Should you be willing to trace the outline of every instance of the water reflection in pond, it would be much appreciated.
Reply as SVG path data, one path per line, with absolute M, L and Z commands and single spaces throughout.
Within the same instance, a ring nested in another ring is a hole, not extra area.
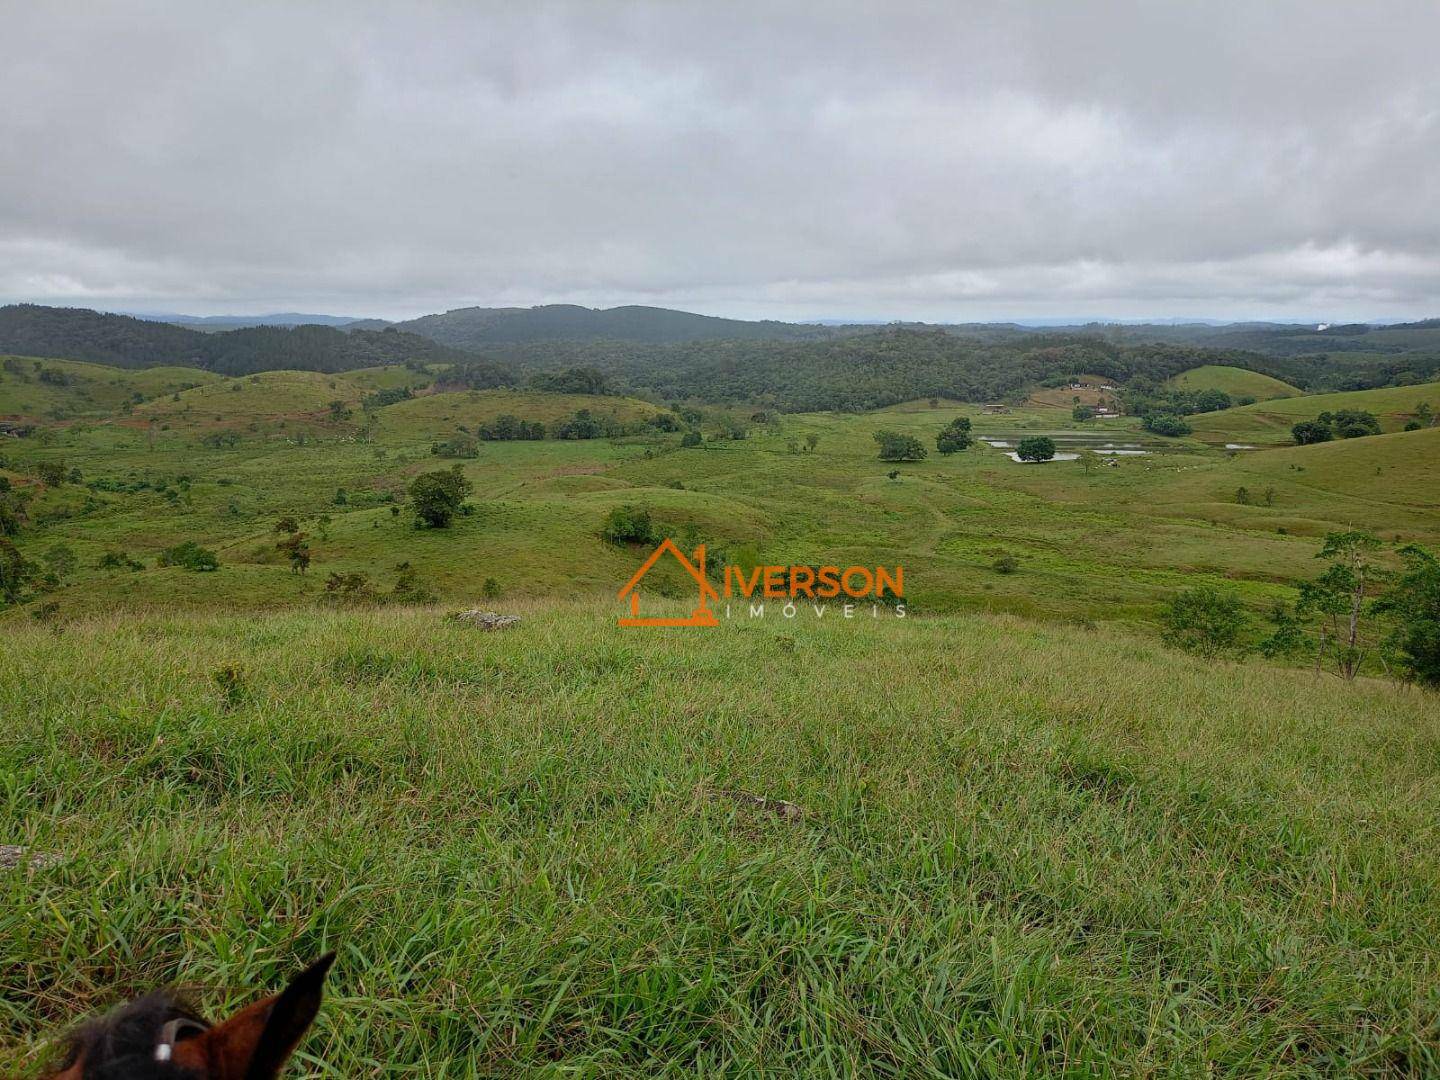
M 1102 441 L 1105 436 L 1078 434 L 1053 434 L 1048 436 L 1055 444 L 1057 452 L 1051 460 L 1068 461 L 1078 459 L 1080 450 L 1092 450 L 1100 457 L 1145 456 L 1153 452 L 1137 442 L 1118 443 L 1111 441 Z M 979 436 L 979 440 L 990 447 L 1005 451 L 1011 460 L 1021 462 L 1015 450 L 1021 440 L 1031 436 L 1023 434 Z

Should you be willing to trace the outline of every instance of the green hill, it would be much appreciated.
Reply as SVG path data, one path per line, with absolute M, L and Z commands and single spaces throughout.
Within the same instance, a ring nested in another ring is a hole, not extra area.
M 1273 377 L 1246 369 L 1219 365 L 1204 365 L 1181 373 L 1169 379 L 1165 385 L 1178 390 L 1200 391 L 1210 389 L 1219 390 L 1236 398 L 1249 396 L 1261 401 L 1297 396 L 1303 393 L 1300 389 Z
M 430 437 L 453 432 L 461 423 L 471 429 L 507 413 L 522 420 L 543 422 L 548 425 L 572 417 L 578 410 L 587 409 L 596 417 L 607 417 L 622 423 L 639 421 L 664 410 L 647 402 L 621 397 L 578 394 L 556 394 L 533 391 L 490 389 L 423 394 L 384 408 L 380 414 L 386 430 L 405 435 Z
M 1236 454 L 1226 463 L 1176 476 L 1157 500 L 1156 511 L 1171 517 L 1205 518 L 1230 528 L 1273 534 L 1282 529 L 1290 536 L 1319 537 L 1332 530 L 1362 528 L 1382 533 L 1385 539 L 1440 546 L 1440 481 L 1436 463 L 1440 461 L 1440 427 L 1425 430 Z M 1241 487 L 1248 493 L 1245 505 L 1236 500 Z
M 1417 406 L 1427 401 L 1435 413 L 1440 414 L 1440 382 L 1416 385 L 1278 399 L 1189 418 L 1197 437 L 1211 442 L 1232 441 L 1262 444 L 1284 444 L 1292 442 L 1290 428 L 1299 421 L 1312 419 L 1322 412 L 1352 409 L 1371 412 L 1378 418 L 1385 432 L 1399 431 L 1413 417 Z
M 218 381 L 150 402 L 136 408 L 133 415 L 137 421 L 152 421 L 182 429 L 232 428 L 262 421 L 303 420 L 322 420 L 331 417 L 330 403 L 338 401 L 346 408 L 358 407 L 362 389 L 335 376 L 309 371 L 272 371 Z
M 881 1061 L 892 1076 L 1428 1076 L 1440 1070 L 1432 1022 L 1440 967 L 1440 847 L 1430 842 L 1439 812 L 1440 715 L 1429 698 L 1379 680 L 1317 683 L 1310 673 L 1191 660 L 1134 637 L 999 618 L 755 620 L 675 633 L 622 630 L 598 607 L 518 603 L 519 627 L 488 635 L 427 609 L 196 618 L 167 614 L 71 623 L 62 635 L 28 623 L 0 633 L 0 771 L 15 796 L 0 801 L 0 837 L 47 859 L 39 868 L 0 870 L 0 932 L 9 960 L 0 1072 L 33 1074 L 43 1039 L 84 1016 L 116 981 L 116 942 L 124 942 L 124 992 L 178 980 L 200 989 L 203 1012 L 268 987 L 328 948 L 340 950 L 331 997 L 304 1049 L 335 1076 L 369 1076 L 376 1067 L 422 1075 L 622 1075 L 826 1075 Z
M 112 366 L 75 361 L 8 356 L 0 358 L 0 417 L 19 417 L 65 419 L 75 417 L 93 417 L 116 413 L 127 405 L 218 381 L 221 377 L 213 373 L 193 368 L 160 366 L 137 370 L 119 369 Z

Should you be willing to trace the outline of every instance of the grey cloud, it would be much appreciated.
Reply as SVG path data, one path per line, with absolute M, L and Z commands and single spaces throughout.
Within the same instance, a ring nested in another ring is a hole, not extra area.
M 8 56 L 0 80 L 0 298 L 219 312 L 277 307 L 402 315 L 462 304 L 651 302 L 745 316 L 875 315 L 951 319 L 1046 315 L 1408 316 L 1440 313 L 1440 81 L 1433 58 L 1440 11 L 1432 2 L 1353 3 L 819 4 L 35 4 L 0 0 Z

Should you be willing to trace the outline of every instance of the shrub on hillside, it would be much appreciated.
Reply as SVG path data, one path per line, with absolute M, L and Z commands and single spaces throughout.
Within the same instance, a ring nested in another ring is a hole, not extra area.
M 332 571 L 325 583 L 325 599 L 330 602 L 353 603 L 370 603 L 378 600 L 378 594 L 366 573 L 355 571 L 342 573 Z
M 1155 434 L 1167 437 L 1182 437 L 1193 433 L 1193 428 L 1181 416 L 1169 413 L 1152 413 L 1144 416 L 1142 422 L 1144 429 Z
M 632 505 L 626 505 L 611 509 L 603 522 L 600 532 L 602 538 L 615 544 L 648 544 L 656 542 L 658 538 L 648 510 Z
M 1411 677 L 1431 688 L 1440 689 L 1440 559 L 1427 550 L 1411 544 L 1399 552 L 1406 566 L 1390 590 L 1375 606 L 1377 612 L 1394 620 L 1394 626 L 1385 642 L 1386 653 Z
M 606 434 L 605 424 L 593 416 L 588 409 L 579 409 L 570 419 L 560 422 L 553 427 L 552 433 L 555 438 L 566 440 L 585 440 L 599 438 Z
M 1332 414 L 1323 412 L 1318 419 L 1322 422 L 1328 420 L 1338 438 L 1347 439 L 1381 434 L 1381 428 L 1377 417 L 1367 411 L 1359 410 L 1340 410 Z
M 161 552 L 157 562 L 159 567 L 176 567 L 197 572 L 207 572 L 217 570 L 219 566 L 218 556 L 212 551 L 201 546 L 194 541 L 186 541 Z
M 1381 434 L 1381 428 L 1377 417 L 1367 411 L 1349 409 L 1332 412 L 1322 412 L 1314 420 L 1298 423 L 1292 427 L 1292 435 L 1298 445 L 1308 445 L 1329 441 L 1335 438 L 1347 439 Z
M 1297 445 L 1311 445 L 1329 441 L 1334 437 L 1330 425 L 1317 420 L 1303 421 L 1292 426 L 1292 435 Z
M 466 434 L 457 432 L 448 439 L 432 443 L 431 450 L 431 455 L 449 458 L 472 459 L 478 457 L 478 444 L 476 439 Z
M 545 426 L 542 422 L 521 420 L 511 414 L 502 414 L 490 422 L 477 426 L 477 433 L 482 440 L 491 441 L 539 440 L 544 439 L 546 432 Z
M 1238 596 L 1232 592 L 1206 585 L 1185 590 L 1171 600 L 1163 616 L 1163 639 L 1168 645 L 1206 657 L 1217 657 L 1225 652 L 1242 652 L 1241 637 L 1248 623 Z
M 438 598 L 421 579 L 417 570 L 407 562 L 398 565 L 399 576 L 390 596 L 396 602 L 410 604 L 434 604 Z
M 104 570 L 116 569 L 134 572 L 145 569 L 143 563 L 135 559 L 125 552 L 120 550 L 110 550 L 103 554 L 96 564 L 97 568 Z
M 395 387 L 380 390 L 365 396 L 362 400 L 362 410 L 371 411 L 412 398 L 414 394 L 410 387 Z

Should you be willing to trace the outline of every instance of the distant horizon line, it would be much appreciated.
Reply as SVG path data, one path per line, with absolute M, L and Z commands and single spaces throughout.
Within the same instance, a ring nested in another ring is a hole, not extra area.
M 527 305 L 493 305 L 492 309 L 511 308 L 527 310 L 549 307 L 574 307 L 601 312 L 630 307 L 646 308 L 746 323 L 772 322 L 801 326 L 883 326 L 897 324 L 941 326 L 1011 325 L 1040 328 L 1095 325 L 1120 326 L 1177 326 L 1194 325 L 1223 326 L 1253 324 L 1289 326 L 1352 325 L 1384 326 L 1429 320 L 1438 316 L 1430 315 L 1357 319 L 1331 316 L 1297 317 L 1293 316 L 1247 317 L 1193 316 L 1035 316 L 952 319 L 866 316 L 815 316 L 803 318 L 751 318 L 649 304 L 616 304 L 606 308 L 561 301 Z M 353 316 L 292 309 L 270 309 L 251 312 L 223 312 L 201 313 L 83 305 L 79 303 L 47 303 L 31 300 L 8 300 L 7 304 L 28 304 L 51 308 L 78 307 L 102 313 L 168 323 L 241 320 L 284 319 L 298 325 L 312 325 L 301 320 L 314 319 L 336 325 L 373 320 L 396 324 L 427 316 L 490 306 L 478 303 L 427 311 L 401 319 L 370 315 Z

